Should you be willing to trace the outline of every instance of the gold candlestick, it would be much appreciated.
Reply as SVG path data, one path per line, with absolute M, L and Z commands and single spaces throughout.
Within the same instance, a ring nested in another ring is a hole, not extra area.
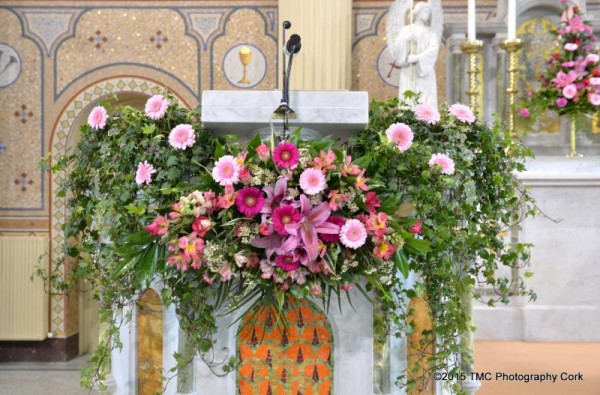
M 239 54 L 240 60 L 243 66 L 243 74 L 242 79 L 237 83 L 244 84 L 249 84 L 252 82 L 247 78 L 246 71 L 247 65 L 250 63 L 251 59 L 252 52 L 251 51 L 248 47 L 245 46 L 240 49 Z
M 509 134 L 512 139 L 516 136 L 515 123 L 515 101 L 518 91 L 516 79 L 518 70 L 517 63 L 517 53 L 523 46 L 521 39 L 506 39 L 499 46 L 509 54 L 509 65 L 508 69 L 509 77 L 509 86 L 506 91 L 507 91 L 509 100 Z
M 576 115 L 572 114 L 570 118 L 570 151 L 567 157 L 583 157 L 583 155 L 576 152 Z
M 471 109 L 474 113 L 478 113 L 478 99 L 479 93 L 477 77 L 479 70 L 477 62 L 477 55 L 483 47 L 483 42 L 479 40 L 474 40 L 470 41 L 461 42 L 460 48 L 462 52 L 468 55 L 469 59 L 469 68 L 468 72 L 469 78 L 469 87 L 466 94 L 469 96 L 469 102 Z

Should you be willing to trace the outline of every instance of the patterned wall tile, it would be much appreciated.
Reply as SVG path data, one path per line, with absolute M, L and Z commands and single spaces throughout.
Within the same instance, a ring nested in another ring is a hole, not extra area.
M 43 154 L 44 133 L 42 128 L 44 117 L 42 106 L 42 49 L 29 39 L 21 35 L 22 25 L 16 14 L 0 7 L 0 24 L 2 28 L 2 36 L 0 46 L 0 96 L 3 104 L 0 108 L 0 140 L 4 148 L 0 154 L 0 191 L 0 214 L 38 211 L 42 210 L 44 205 L 42 172 L 38 167 L 38 163 Z M 26 177 L 20 176 L 26 173 Z
M 93 70 L 102 70 L 110 66 L 123 65 L 140 65 L 168 75 L 178 80 L 197 96 L 200 90 L 198 69 L 199 57 L 199 42 L 187 33 L 185 20 L 177 9 L 167 7 L 161 8 L 139 6 L 138 7 L 108 8 L 88 9 L 75 19 L 75 36 L 62 42 L 57 49 L 55 65 L 57 69 L 55 93 L 57 97 L 68 87 Z M 157 44 L 161 47 L 160 56 L 156 56 Z M 165 45 L 164 37 L 168 37 L 169 45 Z
M 34 38 L 39 40 L 44 46 L 47 56 L 51 56 L 51 52 L 58 41 L 69 34 L 72 29 L 75 12 L 71 11 L 46 11 L 27 11 L 23 12 L 26 22 L 28 34 Z

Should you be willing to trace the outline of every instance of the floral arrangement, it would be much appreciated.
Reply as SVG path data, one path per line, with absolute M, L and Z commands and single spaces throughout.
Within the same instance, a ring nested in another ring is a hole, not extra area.
M 597 39 L 593 33 L 592 26 L 583 13 L 580 7 L 569 0 L 560 0 L 564 7 L 560 23 L 555 31 L 557 49 L 548 60 L 546 70 L 540 78 L 541 87 L 535 92 L 530 92 L 526 102 L 522 104 L 520 114 L 525 117 L 538 114 L 548 109 L 556 111 L 561 115 L 570 114 L 588 114 L 597 111 L 600 104 L 600 57 L 597 50 Z
M 366 279 L 371 286 L 382 290 L 392 282 L 396 268 L 406 262 L 405 252 L 409 254 L 428 251 L 426 243 L 414 237 L 420 232 L 415 220 L 394 217 L 395 207 L 384 201 L 372 190 L 364 169 L 353 163 L 351 156 L 333 146 L 333 140 L 322 139 L 303 142 L 298 135 L 289 141 L 268 145 L 255 138 L 244 151 L 232 146 L 226 147 L 210 169 L 206 169 L 204 189 L 188 194 L 172 205 L 169 212 L 158 216 L 145 229 L 167 246 L 166 263 L 208 285 L 238 280 L 244 283 L 242 295 L 233 296 L 237 304 L 250 300 L 257 292 L 278 294 L 287 291 L 301 297 L 324 297 L 330 288 L 336 293 L 362 287 L 361 280 Z M 400 153 L 409 149 L 413 138 L 411 129 L 406 124 L 393 124 L 386 132 L 388 143 L 395 145 Z M 449 175 L 453 172 L 452 160 L 443 154 L 435 154 L 429 163 Z
M 193 353 L 204 354 L 212 349 L 217 314 L 257 303 L 281 307 L 287 295 L 320 300 L 327 306 L 331 293 L 360 292 L 380 306 L 377 332 L 401 335 L 411 330 L 411 312 L 399 308 L 409 298 L 426 295 L 437 331 L 425 334 L 423 342 L 436 342 L 436 354 L 427 357 L 431 372 L 442 369 L 458 373 L 460 366 L 445 366 L 450 356 L 462 352 L 456 334 L 470 331 L 469 313 L 461 303 L 479 282 L 496 290 L 487 303 L 506 302 L 512 293 L 536 295 L 496 274 L 497 266 L 517 267 L 527 263 L 527 245 L 505 246 L 500 233 L 534 212 L 531 198 L 510 174 L 523 169 L 522 160 L 529 153 L 517 142 L 503 138 L 500 127 L 488 128 L 464 105 L 443 106 L 441 111 L 424 104 L 413 105 L 395 100 L 371 103 L 370 127 L 341 146 L 329 138 L 304 141 L 297 131 L 286 141 L 261 141 L 258 136 L 244 146 L 233 136 L 217 137 L 202 128 L 197 111 L 184 109 L 169 95 L 153 95 L 141 110 L 123 106 L 112 112 L 104 102 L 94 108 L 82 130 L 82 138 L 72 154 L 53 160 L 52 171 L 70 171 L 61 188 L 71 194 L 68 204 L 72 213 L 65 227 L 65 257 L 78 257 L 72 276 L 65 280 L 56 273 L 44 274 L 55 290 L 67 292 L 83 280 L 92 283 L 102 303 L 101 320 L 109 324 L 109 335 L 92 358 L 94 368 L 85 371 L 83 383 L 88 386 L 101 384 L 104 374 L 103 365 L 116 345 L 119 321 L 113 312 L 136 301 L 139 294 L 157 279 L 163 284 L 162 301 L 175 304 L 181 328 L 186 334 Z M 416 273 L 417 283 L 409 288 L 404 281 L 410 271 Z M 236 368 L 234 357 L 221 368 L 226 371 Z M 187 360 L 179 354 L 174 372 Z M 417 383 L 399 380 L 410 389 Z

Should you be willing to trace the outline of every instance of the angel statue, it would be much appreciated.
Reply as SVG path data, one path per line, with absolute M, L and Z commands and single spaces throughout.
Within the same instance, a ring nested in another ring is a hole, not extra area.
M 399 97 L 403 97 L 404 92 L 408 90 L 421 93 L 421 101 L 435 107 L 438 107 L 435 67 L 441 41 L 443 26 L 443 12 L 440 0 L 432 0 L 414 3 L 414 0 L 396 0 L 391 6 L 388 13 L 387 36 L 388 47 L 393 59 L 390 70 L 397 67 L 400 71 L 399 84 Z

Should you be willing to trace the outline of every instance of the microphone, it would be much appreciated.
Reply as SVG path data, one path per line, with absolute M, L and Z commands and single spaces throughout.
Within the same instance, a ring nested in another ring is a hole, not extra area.
M 296 54 L 300 51 L 301 47 L 301 38 L 300 36 L 296 34 L 292 34 L 286 44 L 284 48 L 284 52 L 288 55 Z

